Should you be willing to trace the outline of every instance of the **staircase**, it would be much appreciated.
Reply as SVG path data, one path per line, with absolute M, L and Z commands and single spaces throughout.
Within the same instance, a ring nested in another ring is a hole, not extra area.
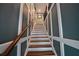
M 52 52 L 52 48 L 50 40 L 48 37 L 49 37 L 47 32 L 43 24 L 44 23 L 38 23 L 36 24 L 35 24 L 33 29 L 31 33 L 31 35 L 29 39 L 29 44 L 27 56 L 48 56 L 55 55 L 53 51 Z

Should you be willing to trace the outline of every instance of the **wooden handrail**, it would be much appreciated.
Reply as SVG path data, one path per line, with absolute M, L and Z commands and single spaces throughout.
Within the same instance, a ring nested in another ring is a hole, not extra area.
M 0 53 L 0 56 L 8 56 L 15 46 L 19 41 L 20 39 L 23 35 L 27 29 L 29 26 L 30 28 L 30 25 L 26 25 L 28 26 L 16 37 L 17 38 L 13 40 L 13 41 L 6 49 L 1 55 Z

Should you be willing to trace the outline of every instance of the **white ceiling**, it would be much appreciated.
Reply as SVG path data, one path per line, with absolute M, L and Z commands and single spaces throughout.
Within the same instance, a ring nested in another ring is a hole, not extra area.
M 40 13 L 44 13 L 46 8 L 47 3 L 35 3 L 34 5 L 36 9 L 36 13 Z M 40 8 L 40 12 L 39 11 Z

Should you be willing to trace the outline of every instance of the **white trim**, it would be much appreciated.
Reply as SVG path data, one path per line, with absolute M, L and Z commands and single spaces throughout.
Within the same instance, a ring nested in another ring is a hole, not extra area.
M 79 49 L 79 41 L 70 39 L 65 38 L 64 37 L 62 41 L 60 37 L 54 37 L 56 36 L 53 37 L 51 38 L 55 38 L 53 39 L 59 42 L 62 42 L 67 45 L 74 48 Z
M 30 6 L 31 8 L 31 12 L 30 10 L 31 18 L 30 20 L 32 23 L 33 19 L 32 12 L 33 4 L 29 4 L 32 6 Z M 30 31 L 32 31 L 32 24 L 30 22 Z M 31 33 L 30 32 L 30 34 L 31 34 Z
M 24 37 L 23 39 L 22 37 L 18 43 L 20 43 L 20 44 L 25 41 L 26 41 L 27 37 Z M 11 42 L 5 42 L 7 43 L 0 44 L 0 47 L 6 45 L 10 44 L 14 41 L 9 41 Z M 16 43 L 16 45 L 17 45 L 17 44 Z
M 42 32 L 40 33 L 31 33 L 31 35 L 38 35 L 36 34 L 43 35 L 48 35 L 48 33 L 44 33 Z
M 57 57 L 57 54 L 53 45 L 53 38 L 51 37 L 49 36 L 49 41 L 51 42 L 52 50 L 55 54 Z M 50 39 L 51 38 L 51 41 Z
M 28 51 L 28 49 L 26 49 L 24 55 L 25 57 L 27 55 Z
M 22 23 L 23 11 L 23 5 L 25 4 L 21 3 L 20 6 L 19 18 L 18 29 L 18 36 L 21 32 L 22 30 Z M 18 43 L 17 46 L 17 56 L 20 56 L 21 54 L 21 44 Z
M 55 4 L 57 5 L 57 12 L 58 20 L 59 32 L 59 36 L 63 38 L 63 34 L 62 23 L 61 15 L 60 4 L 59 3 Z
M 46 20 L 47 22 L 46 21 L 47 27 L 47 31 L 49 35 L 49 33 L 48 22 L 48 14 L 46 18 L 47 18 Z
M 18 43 L 20 44 L 27 40 L 27 37 L 23 37 L 23 39 L 22 37 Z
M 40 33 L 38 34 L 31 34 L 30 37 L 44 37 L 49 36 L 47 32 L 46 34 L 41 33 L 43 34 Z
M 19 42 L 17 44 L 17 56 L 21 56 L 21 44 L 28 39 L 26 38 L 28 37 L 23 37 L 25 38 L 21 38 Z
M 53 34 L 52 23 L 52 16 L 51 11 L 54 5 L 54 3 L 52 3 L 52 4 L 49 11 L 48 10 L 47 15 L 45 19 L 45 24 L 46 22 L 46 20 L 50 12 L 50 20 L 51 24 L 50 22 L 51 26 L 51 35 L 53 38 Z M 50 40 L 51 42 L 52 48 L 52 50 L 55 54 L 57 57 L 57 54 L 54 48 L 53 43 L 53 39 L 51 37 L 52 41 Z M 49 38 L 50 39 L 50 36 Z
M 33 39 L 29 39 L 32 40 L 50 40 L 47 38 L 31 38 Z
M 37 38 L 42 37 L 40 38 L 45 37 L 48 38 L 45 36 L 50 36 L 48 35 L 38 35 L 37 37 L 35 36 L 37 35 L 32 35 L 28 37 L 34 37 L 32 38 L 36 37 Z
M 59 35 L 62 41 L 63 38 L 63 34 L 62 23 L 61 15 L 60 4 L 58 3 L 56 3 L 57 7 L 57 9 L 58 21 L 59 31 Z M 61 56 L 64 56 L 65 52 L 64 54 L 64 43 L 62 42 L 60 42 L 60 44 Z
M 57 57 L 57 55 L 56 51 L 53 45 L 52 46 L 53 52 L 54 52 Z
M 47 15 L 49 14 L 53 7 L 55 3 L 52 3 L 52 4 L 49 11 L 48 10 Z M 47 17 L 48 16 L 46 16 L 45 21 Z
M 53 7 L 55 3 L 52 3 L 52 4 L 49 11 L 48 10 L 47 15 L 45 19 L 45 23 L 46 25 L 47 24 L 47 26 L 46 26 L 48 30 L 48 28 L 48 21 L 47 22 L 47 23 L 46 22 L 46 20 L 48 20 L 48 18 L 48 16 Z M 48 32 L 49 35 L 49 31 L 47 30 Z M 48 4 L 47 3 L 47 5 L 48 5 Z
M 8 46 L 13 42 L 11 41 L 3 44 L 0 44 L 0 54 L 4 52 Z
M 29 39 L 29 27 L 27 30 L 27 44 L 25 45 L 27 45 L 24 55 L 25 57 L 28 51 L 29 43 L 28 37 Z M 27 22 L 29 26 L 29 20 L 30 22 L 29 16 L 30 14 L 29 9 L 30 7 L 28 5 L 28 21 Z
M 21 38 L 19 42 L 17 44 L 17 56 L 21 56 L 21 44 L 28 39 L 26 38 L 28 37 L 25 37 Z
M 43 26 L 45 30 L 45 35 L 47 31 L 45 26 L 45 22 L 43 21 Z M 44 20 L 44 18 L 42 19 Z M 43 17 L 43 16 L 42 15 L 42 17 Z M 47 34 L 48 34 L 48 33 L 47 32 Z
M 27 23 L 29 26 L 29 6 L 27 4 L 28 8 L 28 18 Z M 29 28 L 27 28 L 27 38 L 29 35 Z
M 52 24 L 53 26 L 52 21 L 52 10 L 51 8 L 50 15 L 50 20 L 51 32 L 51 36 L 53 37 L 53 29 Z M 53 38 L 50 39 L 52 39 L 52 48 L 56 56 L 57 56 L 57 54 L 53 45 Z
M 8 42 L 0 44 L 0 46 L 2 46 L 7 45 L 12 43 L 12 41 Z
M 23 37 L 25 38 L 21 38 L 19 42 L 17 44 L 17 56 L 21 56 L 21 43 L 22 43 L 27 40 L 27 37 Z
M 47 5 L 47 9 L 46 12 L 47 10 L 47 15 L 44 21 L 46 26 L 47 23 L 46 30 L 49 34 L 48 25 L 48 3 Z
M 52 3 L 52 4 L 49 11 L 48 10 L 48 14 L 49 14 L 53 7 L 55 3 Z
M 18 27 L 18 36 L 21 32 L 22 28 L 22 23 L 23 11 L 23 3 L 21 3 L 20 6 L 19 18 Z
M 51 28 L 50 26 L 51 30 L 51 35 L 53 38 L 53 29 L 52 24 L 53 26 L 52 21 L 52 11 L 51 13 L 52 9 L 51 8 L 50 15 L 50 24 Z
M 29 43 L 29 36 L 27 39 L 27 48 L 26 48 L 28 51 Z
M 25 45 L 27 45 L 24 55 L 25 57 L 28 51 L 29 41 L 28 42 L 29 34 L 29 27 L 27 30 L 27 44 Z M 30 21 L 29 17 L 30 13 L 29 8 L 30 8 L 28 4 L 26 4 L 28 8 L 28 18 L 27 23 L 29 26 L 29 19 Z
M 46 20 L 44 20 L 44 23 L 46 31 L 47 31 Z
M 40 48 L 29 48 L 28 51 L 52 51 L 52 48 L 50 47 L 44 47 Z
M 12 42 L 12 41 L 8 42 L 5 43 L 1 44 L 0 45 L 0 53 L 3 53 L 6 49 Z M 16 45 L 17 47 L 17 45 L 22 43 L 27 40 L 27 37 L 23 37 L 25 38 L 21 38 L 20 40 Z M 19 54 L 18 53 L 18 55 L 19 55 Z
M 27 38 L 27 47 L 25 51 L 24 56 L 26 56 L 28 52 L 29 42 L 28 38 L 29 40 L 29 35 Z
M 28 44 L 32 45 L 43 45 L 52 44 L 49 42 L 32 42 Z
M 50 23 L 51 35 L 53 37 L 52 25 L 52 17 L 51 10 L 49 14 L 50 14 Z M 53 39 L 51 38 L 50 37 L 48 38 L 52 40 L 49 41 L 51 42 L 52 50 L 54 51 L 53 47 L 54 49 L 53 44 Z
M 21 44 L 18 43 L 17 46 L 17 56 L 21 56 Z

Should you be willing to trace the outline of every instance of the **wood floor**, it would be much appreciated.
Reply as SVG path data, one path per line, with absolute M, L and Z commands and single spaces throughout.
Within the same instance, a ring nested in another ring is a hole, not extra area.
M 29 48 L 35 48 L 46 47 L 50 47 L 52 46 L 48 44 L 46 45 L 30 45 Z
M 28 56 L 49 56 L 56 55 L 51 51 L 29 51 L 27 55 Z

